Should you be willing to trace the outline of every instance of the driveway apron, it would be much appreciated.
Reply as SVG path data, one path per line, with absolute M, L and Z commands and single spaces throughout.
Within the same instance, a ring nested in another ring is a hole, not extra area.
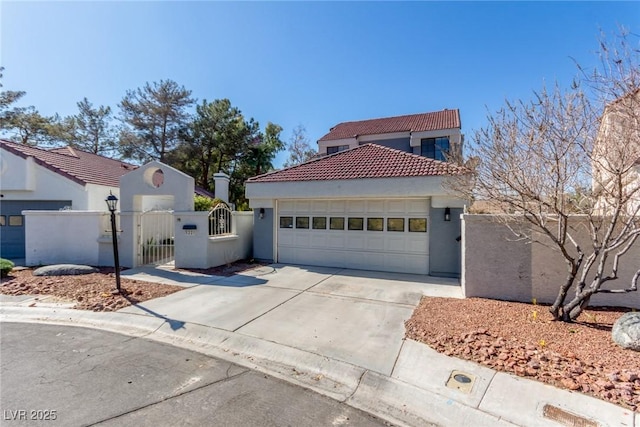
M 173 294 L 126 308 L 121 311 L 205 325 L 250 336 L 333 358 L 387 375 L 391 374 L 403 342 L 404 324 L 423 295 L 461 297 L 460 287 L 455 280 L 414 275 L 275 264 L 225 278 L 213 277 L 211 282 L 199 284 Z

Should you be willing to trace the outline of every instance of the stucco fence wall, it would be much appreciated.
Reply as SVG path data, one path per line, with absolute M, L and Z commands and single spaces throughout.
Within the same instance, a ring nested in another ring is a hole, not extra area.
M 531 243 L 516 240 L 516 236 L 506 226 L 491 215 L 462 215 L 462 273 L 461 282 L 465 297 L 477 297 L 525 302 L 531 302 L 534 298 L 541 303 L 552 303 L 566 276 L 567 270 L 563 257 L 558 251 L 537 242 Z M 629 287 L 632 276 L 640 265 L 640 240 L 621 259 L 618 280 L 605 284 L 603 289 L 620 289 Z M 640 308 L 640 291 L 618 294 L 596 294 L 591 299 L 590 306 L 618 306 Z M 571 224 L 582 232 L 578 240 L 586 244 L 589 240 L 587 230 L 579 226 L 579 220 L 574 220 Z M 576 294 L 573 287 L 567 296 L 567 301 Z M 536 234 L 536 239 L 546 241 L 544 237 Z M 514 219 L 513 227 L 519 226 Z
M 234 212 L 232 214 L 232 231 L 230 235 L 216 236 L 209 236 L 209 223 L 208 212 L 175 212 L 174 216 L 176 223 L 175 248 L 175 267 L 180 268 L 209 268 L 229 264 L 237 260 L 250 258 L 252 254 L 253 226 L 253 212 Z
M 25 219 L 25 242 L 26 250 L 25 265 L 32 266 L 64 263 L 83 264 L 97 266 L 113 266 L 113 249 L 109 213 L 97 211 L 24 211 Z M 232 235 L 214 237 L 208 236 L 208 212 L 174 212 L 175 228 L 175 266 L 179 268 L 207 268 L 228 264 L 241 259 L 251 258 L 252 252 L 253 212 L 232 212 Z M 119 235 L 119 246 L 122 258 L 122 233 L 127 232 L 118 225 Z M 195 230 L 183 230 L 184 224 L 197 225 Z M 121 261 L 121 265 L 129 267 Z
M 110 214 L 102 211 L 24 211 L 25 221 L 25 263 L 29 266 L 46 265 L 62 263 L 68 263 L 83 264 L 95 266 L 113 266 L 113 251 L 110 220 Z

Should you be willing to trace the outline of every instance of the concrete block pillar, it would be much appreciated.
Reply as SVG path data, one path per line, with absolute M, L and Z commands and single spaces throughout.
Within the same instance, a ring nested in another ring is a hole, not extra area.
M 230 180 L 228 175 L 222 172 L 220 172 L 213 175 L 214 180 L 215 192 L 215 197 L 220 199 L 226 203 L 229 203 L 229 182 Z

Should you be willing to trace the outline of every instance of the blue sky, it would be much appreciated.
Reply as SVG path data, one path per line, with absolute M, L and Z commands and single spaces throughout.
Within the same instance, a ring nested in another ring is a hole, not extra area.
M 42 114 L 76 114 L 76 102 L 86 96 L 95 105 L 110 105 L 115 111 L 126 91 L 160 79 L 172 79 L 191 90 L 197 99 L 229 98 L 248 117 L 256 118 L 264 127 L 269 120 L 284 126 L 283 139 L 288 140 L 295 125 L 304 124 L 313 143 L 339 122 L 457 108 L 461 111 L 463 130 L 469 140 L 474 130 L 485 125 L 487 112 L 499 108 L 505 99 L 528 97 L 545 82 L 568 84 L 577 73 L 572 57 L 585 66 L 594 65 L 599 30 L 611 35 L 620 24 L 640 33 L 640 3 L 631 2 L 185 2 L 15 2 L 3 0 L 0 4 L 0 64 L 5 67 L 3 89 L 27 91 L 23 104 L 36 106 Z M 285 152 L 275 160 L 278 167 L 286 157 Z

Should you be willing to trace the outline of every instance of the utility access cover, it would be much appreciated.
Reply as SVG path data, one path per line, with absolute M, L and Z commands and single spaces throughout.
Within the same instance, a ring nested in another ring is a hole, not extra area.
M 476 376 L 472 374 L 466 373 L 461 371 L 453 370 L 446 384 L 447 387 L 458 390 L 464 393 L 470 393 L 476 380 Z

